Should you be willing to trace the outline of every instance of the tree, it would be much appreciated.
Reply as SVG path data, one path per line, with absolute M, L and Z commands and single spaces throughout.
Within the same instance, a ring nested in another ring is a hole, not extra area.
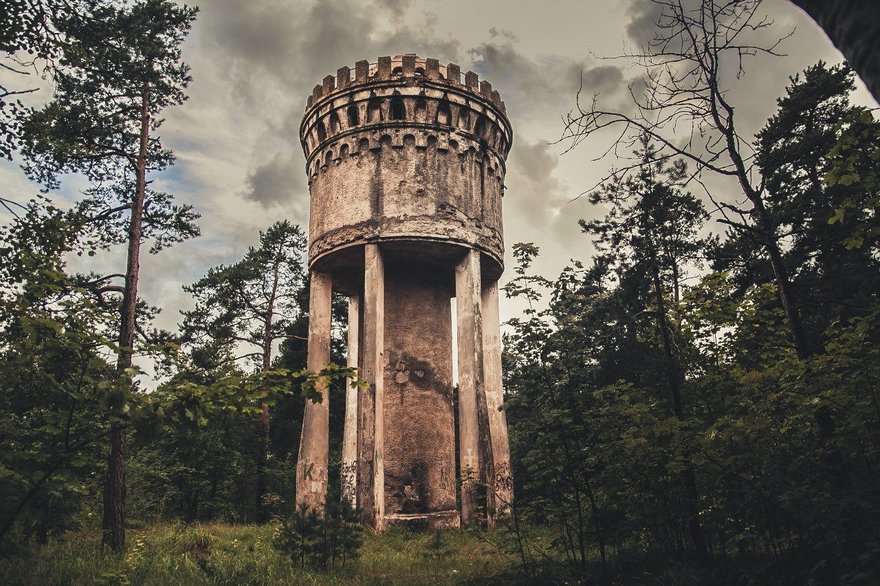
M 305 253 L 306 238 L 301 229 L 287 221 L 277 222 L 261 233 L 259 246 L 250 248 L 241 261 L 228 266 L 221 265 L 210 269 L 205 277 L 185 289 L 196 298 L 196 309 L 184 313 L 184 342 L 200 344 L 218 344 L 226 348 L 231 360 L 236 362 L 247 361 L 256 364 L 259 372 L 267 372 L 273 367 L 273 351 L 278 342 L 286 338 L 288 329 L 301 316 L 302 308 L 299 302 L 306 286 Z M 262 501 L 266 491 L 265 467 L 269 446 L 269 405 L 263 405 L 260 430 L 261 446 L 257 459 L 257 509 L 259 518 L 264 521 L 264 509 Z
M 138 323 L 138 283 L 140 276 L 140 252 L 147 209 L 155 202 L 156 209 L 168 205 L 169 197 L 154 197 L 148 186 L 148 173 L 163 169 L 174 160 L 155 134 L 162 122 L 159 113 L 167 107 L 183 103 L 190 78 L 187 65 L 181 61 L 181 45 L 195 17 L 196 9 L 163 0 L 142 0 L 129 6 L 99 6 L 88 17 L 74 12 L 56 23 L 66 39 L 54 99 L 26 120 L 24 154 L 27 159 L 27 174 L 53 188 L 62 172 L 82 172 L 97 185 L 92 197 L 116 196 L 122 203 L 103 200 L 106 206 L 94 216 L 96 226 L 125 214 L 127 261 L 125 271 L 113 277 L 125 278 L 122 286 L 103 285 L 100 291 L 121 293 L 121 302 L 116 371 L 119 384 L 111 408 L 115 422 L 111 433 L 104 498 L 103 542 L 117 552 L 125 547 L 124 410 L 127 395 L 132 391 L 132 360 Z M 179 238 L 191 235 L 196 231 L 188 227 Z M 179 208 L 177 216 L 193 217 Z
M 722 216 L 718 221 L 749 235 L 760 243 L 769 260 L 795 349 L 801 358 L 807 358 L 811 352 L 803 327 L 800 307 L 791 285 L 790 271 L 784 261 L 778 230 L 767 208 L 763 183 L 756 180 L 750 143 L 740 135 L 735 123 L 734 108 L 724 87 L 729 75 L 742 76 L 744 58 L 756 54 L 779 55 L 777 50 L 784 37 L 771 42 L 762 42 L 760 35 L 773 23 L 757 14 L 762 0 L 721 1 L 701 0 L 693 9 L 681 0 L 652 0 L 659 10 L 656 35 L 641 52 L 626 56 L 645 70 L 643 91 L 632 90 L 634 112 L 602 110 L 595 96 L 589 105 L 582 105 L 579 96 L 575 112 L 568 114 L 562 139 L 574 147 L 587 138 L 611 127 L 620 130 L 617 146 L 629 146 L 645 134 L 658 145 L 658 155 L 661 159 L 680 155 L 695 166 L 694 177 L 709 172 L 736 180 L 751 207 L 744 209 L 730 203 L 713 199 L 713 203 Z M 621 171 L 631 171 L 639 166 L 637 161 Z M 684 127 L 685 136 L 677 134 Z
M 80 216 L 74 211 L 63 211 L 42 201 L 32 201 L 22 215 L 0 230 L 0 254 L 5 259 L 0 268 L 0 440 L 5 447 L 0 458 L 0 549 L 7 550 L 7 537 L 16 531 L 25 538 L 35 535 L 41 542 L 71 526 L 90 487 L 90 478 L 98 471 L 100 458 L 95 445 L 106 437 L 106 414 L 102 408 L 113 373 L 105 359 L 112 345 L 107 336 L 112 327 L 113 313 L 99 304 L 91 293 L 77 284 L 81 279 L 67 273 L 64 256 L 82 251 Z
M 880 289 L 875 239 L 866 233 L 861 246 L 854 246 L 850 238 L 861 227 L 868 226 L 874 211 L 869 203 L 876 193 L 869 185 L 854 180 L 829 184 L 827 178 L 835 164 L 829 154 L 839 143 L 844 121 L 862 117 L 864 110 L 851 105 L 848 98 L 854 87 L 853 76 L 847 66 L 828 67 L 821 62 L 804 71 L 803 77 L 793 77 L 784 97 L 778 99 L 778 109 L 757 136 L 756 160 L 765 184 L 768 213 L 788 242 L 783 259 L 794 275 L 792 281 L 804 311 L 805 332 L 814 351 L 822 351 L 824 331 L 837 319 L 847 319 L 868 313 Z M 861 146 L 853 145 L 849 152 L 863 152 Z M 864 165 L 858 165 L 856 174 L 865 170 Z
M 625 177 L 608 183 L 590 196 L 591 203 L 609 205 L 610 210 L 605 218 L 580 222 L 584 232 L 597 236 L 595 242 L 601 253 L 610 257 L 609 266 L 617 270 L 622 283 L 628 281 L 635 285 L 634 294 L 642 296 L 651 291 L 643 306 L 653 313 L 664 356 L 663 373 L 671 399 L 673 415 L 682 422 L 685 417 L 681 388 L 685 378 L 681 342 L 674 341 L 676 332 L 668 306 L 680 303 L 681 272 L 685 263 L 698 264 L 705 244 L 698 234 L 706 217 L 702 204 L 689 193 L 681 190 L 681 184 L 687 177 L 687 168 L 680 159 L 667 166 L 645 134 L 637 154 L 641 161 L 637 175 Z M 689 450 L 685 450 L 682 477 L 687 493 L 688 527 L 694 550 L 704 556 L 707 548 L 699 517 L 699 495 Z
M 0 68 L 9 75 L 10 82 L 0 83 L 0 156 L 9 159 L 19 144 L 22 120 L 32 111 L 20 101 L 21 96 L 35 92 L 40 88 L 33 86 L 36 82 L 20 88 L 13 81 L 25 80 L 42 68 L 51 75 L 56 71 L 57 59 L 61 51 L 63 36 L 56 25 L 57 21 L 66 18 L 75 13 L 86 15 L 99 0 L 9 0 L 0 14 Z M 0 198 L 0 202 L 8 203 L 7 198 Z

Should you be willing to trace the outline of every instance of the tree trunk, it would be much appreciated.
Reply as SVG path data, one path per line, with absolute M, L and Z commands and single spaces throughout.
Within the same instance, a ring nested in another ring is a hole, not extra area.
M 758 217 L 758 225 L 761 235 L 764 240 L 763 244 L 768 253 L 778 290 L 778 294 L 785 313 L 793 343 L 798 356 L 802 361 L 811 355 L 810 346 L 803 328 L 799 307 L 794 294 L 792 284 L 771 222 L 762 201 L 759 197 L 753 200 L 754 209 Z
M 880 10 L 876 0 L 792 0 L 793 3 L 805 11 L 824 31 L 834 45 L 843 55 L 865 84 L 876 100 L 880 101 L 880 53 L 877 49 L 877 40 L 880 36 Z
M 111 405 L 111 432 L 103 501 L 103 519 L 102 546 L 109 546 L 115 553 L 125 549 L 125 496 L 124 453 L 125 431 L 118 419 L 122 414 L 126 401 L 126 395 L 131 389 L 132 382 L 128 371 L 131 367 L 136 328 L 139 269 L 139 264 L 146 185 L 146 166 L 150 121 L 149 107 L 150 101 L 149 91 L 145 90 L 142 95 L 140 141 L 136 164 L 136 189 L 130 217 L 126 274 L 121 310 L 119 345 L 116 370 L 117 380 L 117 389 Z
M 653 262 L 652 270 L 657 308 L 657 317 L 666 359 L 666 368 L 669 386 L 673 402 L 673 410 L 677 419 L 683 420 L 683 406 L 680 387 L 681 377 L 681 367 L 674 355 L 668 325 L 662 284 L 656 258 L 656 254 L 652 252 Z M 699 517 L 699 498 L 694 471 L 690 461 L 690 450 L 685 448 L 685 468 L 682 475 L 682 479 L 685 486 L 686 496 L 687 523 L 694 551 L 700 555 L 705 555 L 708 551 L 704 534 Z
M 781 302 L 784 309 L 794 345 L 799 358 L 806 359 L 810 354 L 806 337 L 802 325 L 799 308 L 794 297 L 788 272 L 785 266 L 773 223 L 765 206 L 761 192 L 753 187 L 750 181 L 749 172 L 738 147 L 738 137 L 735 131 L 734 120 L 734 109 L 725 100 L 719 88 L 717 79 L 713 78 L 708 85 L 712 93 L 711 114 L 715 125 L 725 138 L 727 151 L 735 170 L 735 174 L 744 194 L 751 203 L 756 217 L 757 228 L 770 259 Z M 722 117 L 719 107 L 726 113 L 726 120 Z
M 267 490 L 266 468 L 268 456 L 270 433 L 269 405 L 264 403 L 262 407 L 259 448 L 257 459 L 256 481 L 256 510 L 258 522 L 264 522 L 268 519 L 263 501 Z M 272 331 L 274 312 L 274 306 L 276 301 L 279 283 L 280 267 L 284 251 L 279 247 L 273 266 L 273 281 L 263 325 L 261 373 L 271 369 Z

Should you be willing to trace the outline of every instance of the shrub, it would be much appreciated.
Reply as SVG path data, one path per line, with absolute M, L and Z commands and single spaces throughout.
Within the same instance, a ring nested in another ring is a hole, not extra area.
M 333 568 L 338 560 L 344 565 L 347 560 L 356 558 L 363 539 L 363 528 L 359 521 L 359 513 L 347 502 L 328 494 L 325 504 L 323 516 L 303 503 L 299 506 L 293 515 L 281 520 L 273 542 L 275 548 L 291 558 L 292 563 L 302 568 L 323 569 Z

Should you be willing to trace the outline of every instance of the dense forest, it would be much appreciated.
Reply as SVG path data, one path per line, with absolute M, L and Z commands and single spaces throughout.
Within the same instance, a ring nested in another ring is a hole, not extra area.
M 138 296 L 142 254 L 174 255 L 174 245 L 200 235 L 198 210 L 155 188 L 151 178 L 176 162 L 159 136 L 165 110 L 183 103 L 191 77 L 180 51 L 198 11 L 166 0 L 41 0 L 11 3 L 0 41 L 10 82 L 0 88 L 0 154 L 21 163 L 24 174 L 46 190 L 33 199 L 0 193 L 6 220 L 0 231 L 0 570 L 4 583 L 139 582 L 132 569 L 146 554 L 138 530 L 171 526 L 164 543 L 191 565 L 178 571 L 181 583 L 284 583 L 297 577 L 259 564 L 260 546 L 279 551 L 287 566 L 339 572 L 336 561 L 386 547 L 385 565 L 410 542 L 419 544 L 416 558 L 475 582 L 874 584 L 880 581 L 880 217 L 880 124 L 871 110 L 851 103 L 856 78 L 847 65 L 818 63 L 792 76 L 773 113 L 754 138 L 740 135 L 725 85 L 750 54 L 776 52 L 776 43 L 757 46 L 746 34 L 767 29 L 758 1 L 703 0 L 692 10 L 661 0 L 655 42 L 628 58 L 646 71 L 645 90 L 625 112 L 604 111 L 594 99 L 569 113 L 561 140 L 576 158 L 582 140 L 608 141 L 607 127 L 616 129 L 614 169 L 587 196 L 590 213 L 580 221 L 584 242 L 598 251 L 550 279 L 533 271 L 539 247 L 518 242 L 504 292 L 524 311 L 505 325 L 503 364 L 515 497 L 511 515 L 495 528 L 477 526 L 459 534 L 364 536 L 338 498 L 343 410 L 331 409 L 331 461 L 336 473 L 324 520 L 294 509 L 296 451 L 305 401 L 316 399 L 316 378 L 329 379 L 331 405 L 342 405 L 349 369 L 332 364 L 319 374 L 305 370 L 309 291 L 304 228 L 283 220 L 267 226 L 239 261 L 208 268 L 184 290 L 193 298 L 176 331 L 162 331 L 151 323 L 162 307 Z M 23 104 L 30 80 L 16 77 L 23 59 L 38 59 L 55 91 L 42 107 Z M 82 541 L 100 575 L 72 562 L 43 575 L 33 568 Z M 59 204 L 51 192 L 74 173 L 90 185 L 73 207 Z M 346 303 L 334 303 L 333 363 L 345 364 Z M 71 269 L 96 254 L 122 261 L 102 272 Z M 474 574 L 464 551 L 486 556 L 487 575 Z M 237 574 L 219 568 L 220 553 Z

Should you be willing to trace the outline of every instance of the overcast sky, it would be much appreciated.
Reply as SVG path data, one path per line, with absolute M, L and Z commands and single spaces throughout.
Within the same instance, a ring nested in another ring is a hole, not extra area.
M 639 72 L 622 62 L 600 59 L 623 52 L 651 34 L 648 0 L 326 0 L 200 0 L 198 18 L 183 52 L 194 77 L 186 104 L 167 111 L 162 140 L 176 152 L 177 165 L 155 178 L 158 187 L 193 205 L 201 215 L 202 237 L 144 259 L 141 292 L 147 301 L 165 308 L 158 325 L 173 329 L 190 301 L 180 286 L 198 279 L 213 264 L 235 262 L 258 238 L 258 231 L 281 218 L 307 225 L 309 195 L 297 130 L 310 89 L 326 75 L 362 59 L 412 52 L 456 63 L 490 81 L 505 101 L 515 136 L 509 159 L 504 206 L 506 249 L 516 242 L 533 242 L 542 248 L 537 270 L 552 278 L 573 258 L 588 261 L 592 248 L 577 226 L 578 218 L 598 215 L 583 198 L 571 201 L 605 174 L 614 161 L 592 161 L 609 144 L 600 140 L 563 155 L 564 145 L 553 145 L 562 132 L 561 116 L 572 107 L 582 73 L 586 91 L 597 92 L 604 103 L 625 105 L 628 84 Z M 820 59 L 837 64 L 841 57 L 814 23 L 785 0 L 766 0 L 764 8 L 774 19 L 773 32 L 781 36 L 795 29 L 781 49 L 788 57 L 754 59 L 746 64 L 746 75 L 730 86 L 739 127 L 751 136 L 772 113 L 789 77 Z M 0 166 L 0 189 L 22 201 L 36 192 L 13 163 Z M 59 197 L 73 198 L 85 185 L 69 180 Z M 876 106 L 860 83 L 856 102 Z M 502 299 L 502 317 L 510 317 L 517 309 Z M 122 257 L 102 260 L 112 269 Z M 508 253 L 506 277 L 512 266 Z

